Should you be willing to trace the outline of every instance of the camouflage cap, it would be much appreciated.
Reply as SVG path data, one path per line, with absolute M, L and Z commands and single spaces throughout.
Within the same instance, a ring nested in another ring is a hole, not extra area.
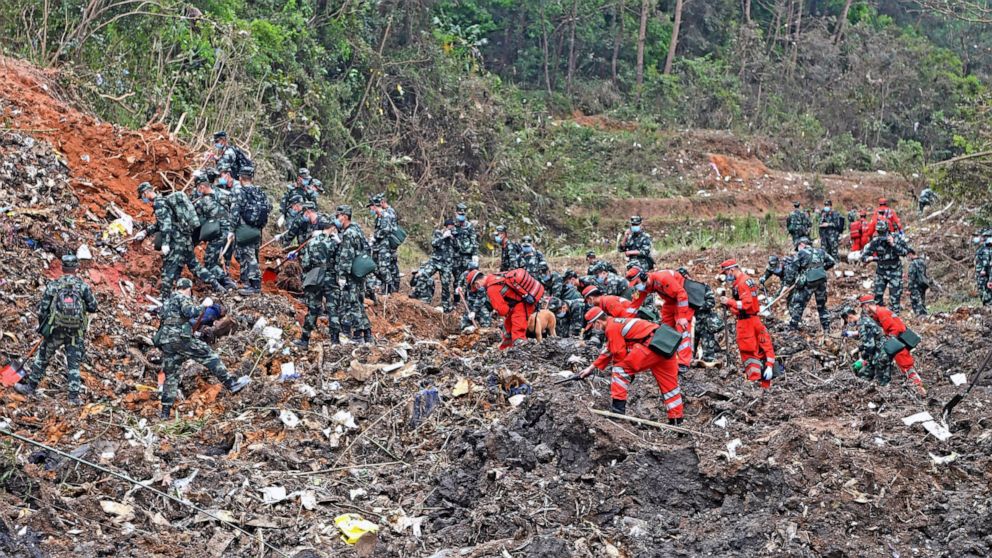
M 343 214 L 348 216 L 350 218 L 352 215 L 352 206 L 345 204 L 337 206 L 335 211 L 335 215 L 339 215 Z
M 175 284 L 176 289 L 192 289 L 193 283 L 189 278 L 184 277 L 177 280 Z
M 61 263 L 63 269 L 76 269 L 79 265 L 79 261 L 75 255 L 71 254 L 66 254 L 61 257 Z
M 148 181 L 140 183 L 137 187 L 137 192 L 140 197 L 144 192 L 154 189 L 153 187 Z

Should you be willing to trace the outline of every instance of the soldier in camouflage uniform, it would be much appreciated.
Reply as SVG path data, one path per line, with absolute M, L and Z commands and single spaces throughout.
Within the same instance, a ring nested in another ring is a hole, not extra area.
M 301 203 L 306 202 L 311 202 L 317 206 L 320 181 L 312 178 L 310 172 L 307 168 L 300 168 L 298 174 L 296 182 L 289 185 L 280 202 L 280 207 L 281 219 L 277 226 L 282 227 L 286 222 L 291 222 L 293 217 L 298 214 L 298 210 L 293 210 L 293 200 L 298 197 Z
M 651 253 L 653 248 L 651 236 L 642 230 L 642 217 L 635 215 L 630 218 L 630 226 L 625 232 L 618 244 L 618 251 L 624 254 L 627 258 L 627 262 L 628 266 L 635 265 L 646 272 L 653 270 L 655 263 Z
M 341 238 L 340 246 L 335 265 L 338 286 L 341 290 L 340 307 L 341 324 L 343 329 L 352 331 L 352 340 L 357 342 L 372 343 L 373 339 L 370 322 L 367 316 L 364 303 L 365 293 L 365 278 L 358 279 L 351 273 L 353 261 L 361 255 L 370 255 L 371 251 L 363 232 L 358 224 L 351 222 L 352 210 L 350 205 L 339 205 L 336 210 L 334 225 L 339 229 Z
M 908 287 L 910 294 L 911 305 L 914 313 L 918 316 L 924 316 L 928 314 L 926 306 L 926 294 L 933 282 L 928 273 L 927 268 L 927 259 L 922 255 L 910 253 L 910 263 L 908 267 Z
M 800 238 L 809 236 L 812 225 L 810 218 L 800 207 L 800 201 L 793 202 L 794 209 L 787 218 L 786 223 L 787 232 L 790 234 L 794 245 Z
M 528 235 L 522 238 L 521 246 L 520 267 L 525 270 L 532 276 L 536 278 L 541 274 L 542 268 L 547 268 L 547 263 L 543 253 L 539 251 L 534 247 L 532 237 Z
M 820 213 L 820 219 L 819 228 L 821 245 L 824 251 L 836 261 L 839 256 L 839 239 L 845 227 L 845 220 L 843 216 L 832 208 L 832 202 L 828 199 Z
M 375 218 L 375 226 L 373 236 L 373 253 L 377 266 L 377 276 L 382 285 L 382 293 L 387 294 L 399 291 L 399 279 L 400 275 L 396 250 L 392 243 L 392 238 L 398 227 L 397 217 L 393 208 L 389 206 L 384 193 L 370 197 L 368 205 L 371 213 Z
M 799 329 L 803 314 L 811 297 L 815 297 L 817 311 L 822 329 L 825 333 L 829 331 L 830 319 L 826 305 L 827 301 L 827 283 L 826 279 L 817 285 L 811 285 L 807 283 L 808 272 L 819 269 L 826 271 L 835 266 L 836 262 L 825 250 L 812 246 L 808 238 L 803 237 L 799 241 L 796 254 L 785 272 L 785 282 L 795 286 L 793 293 L 789 300 L 790 326 L 794 329 Z
M 469 267 L 458 279 L 456 291 L 465 300 L 469 310 L 463 314 L 460 320 L 460 328 L 463 330 L 476 324 L 480 327 L 491 327 L 493 310 L 490 302 L 485 290 L 480 289 L 476 290 L 469 289 L 465 290 L 462 286 L 467 284 L 467 276 L 470 271 L 479 269 L 478 263 L 470 262 Z
M 332 344 L 340 343 L 341 322 L 339 304 L 341 293 L 338 283 L 336 262 L 341 240 L 337 230 L 333 225 L 328 225 L 327 228 L 313 231 L 311 240 L 300 250 L 300 264 L 305 278 L 312 273 L 320 277 L 313 277 L 312 285 L 304 285 L 305 302 L 308 312 L 304 320 L 301 337 L 295 344 L 303 348 L 308 348 L 311 335 L 317 324 L 318 317 L 322 312 L 326 312 L 329 325 L 329 339 Z
M 883 350 L 885 335 L 883 330 L 876 321 L 869 316 L 867 312 L 862 311 L 860 317 L 856 317 L 854 308 L 847 307 L 842 310 L 842 317 L 848 327 L 855 326 L 857 330 L 845 329 L 842 337 L 853 337 L 859 339 L 859 351 L 860 361 L 855 364 L 855 372 L 857 376 L 868 381 L 877 380 L 881 386 L 888 385 L 891 379 L 891 370 L 892 362 L 889 356 Z
M 983 229 L 979 234 L 977 239 L 979 246 L 975 255 L 975 266 L 977 291 L 984 307 L 992 303 L 992 229 Z
M 220 189 L 215 189 L 205 175 L 197 175 L 193 180 L 199 196 L 193 203 L 202 226 L 211 221 L 216 221 L 220 227 L 220 234 L 212 240 L 208 241 L 204 256 L 204 266 L 223 287 L 230 289 L 237 286 L 229 276 L 225 269 L 221 265 L 221 259 L 224 249 L 234 242 L 234 234 L 230 227 L 229 200 L 225 201 L 230 195 L 227 191 Z
M 159 196 L 151 184 L 146 181 L 138 185 L 137 193 L 143 202 L 153 204 L 156 223 L 135 235 L 135 240 L 140 242 L 149 234 L 160 234 L 162 239 L 161 250 L 163 257 L 163 265 L 160 286 L 160 293 L 163 298 L 168 297 L 174 283 L 181 275 L 184 268 L 188 268 L 195 276 L 212 287 L 218 293 L 226 290 L 196 258 L 193 249 L 192 234 L 197 224 L 195 210 L 188 216 L 185 207 L 192 207 L 192 204 L 183 192 L 175 192 L 167 196 Z
M 548 304 L 548 310 L 554 313 L 556 317 L 556 328 L 558 336 L 569 338 L 581 338 L 585 324 L 584 319 L 584 315 L 586 307 L 584 301 L 580 299 L 576 300 L 563 300 L 557 297 L 552 297 Z
M 704 303 L 702 307 L 694 311 L 696 338 L 697 345 L 702 347 L 702 360 L 705 365 L 711 365 L 717 361 L 716 354 L 721 350 L 717 337 L 725 328 L 725 323 L 721 316 L 716 310 L 716 302 L 715 293 L 709 285 L 702 283 L 705 288 Z M 686 268 L 681 267 L 676 270 L 687 279 L 691 279 Z M 695 347 L 692 354 L 696 354 Z
M 893 235 L 889 233 L 889 223 L 880 219 L 876 227 L 876 235 L 862 251 L 862 262 L 867 263 L 873 261 L 877 262 L 876 275 L 874 286 L 874 296 L 878 304 L 886 306 L 898 315 L 901 309 L 901 300 L 903 273 L 902 257 L 914 251 L 907 244 L 901 235 Z M 887 286 L 890 297 L 888 304 L 884 304 L 883 298 Z
M 174 404 L 180 380 L 181 367 L 187 360 L 194 360 L 205 367 L 232 393 L 237 393 L 251 382 L 247 375 L 237 379 L 230 375 L 218 355 L 204 342 L 194 336 L 195 323 L 206 309 L 213 305 L 213 299 L 207 298 L 199 305 L 192 298 L 192 281 L 183 277 L 177 283 L 175 292 L 164 302 L 160 312 L 160 327 L 154 338 L 155 345 L 162 351 L 165 381 L 161 395 L 161 418 L 168 419 Z
M 501 250 L 500 255 L 500 272 L 510 271 L 521 267 L 521 262 L 522 250 L 519 244 L 509 240 L 508 231 L 506 225 L 498 225 L 493 238 Z
M 451 272 L 452 278 L 457 277 L 467 270 L 469 262 L 479 263 L 479 238 L 473 224 L 466 217 L 467 206 L 463 203 L 459 203 L 456 208 L 455 227 L 452 232 L 455 242 L 455 252 Z
M 451 312 L 454 306 L 452 295 L 452 284 L 454 280 L 453 270 L 457 256 L 457 248 L 455 234 L 455 222 L 447 218 L 442 229 L 435 229 L 432 241 L 433 252 L 431 258 L 432 262 L 441 282 L 441 305 L 444 312 Z
M 39 333 L 43 336 L 43 340 L 27 375 L 27 379 L 13 386 L 18 393 L 28 396 L 32 395 L 44 377 L 50 360 L 60 347 L 64 348 L 67 364 L 68 398 L 71 405 L 82 405 L 79 393 L 81 388 L 80 363 L 85 357 L 84 337 L 89 323 L 89 315 L 97 311 L 98 305 L 90 287 L 76 275 L 79 263 L 75 255 L 66 255 L 61 258 L 63 275 L 47 284 L 38 307 Z
M 238 292 L 246 295 L 259 293 L 261 289 L 261 273 L 259 265 L 259 254 L 261 243 L 261 236 L 252 243 L 242 246 L 235 242 L 235 249 L 234 256 L 239 261 L 241 283 L 247 286 Z M 236 230 L 238 226 L 244 223 L 244 216 L 253 210 L 261 209 L 254 207 L 248 195 L 248 190 L 258 188 L 253 183 L 254 169 L 250 167 L 243 167 L 239 174 L 239 179 L 232 188 L 232 230 Z
M 410 296 L 427 304 L 432 304 L 435 291 L 435 285 L 433 277 L 437 271 L 431 259 L 427 260 L 417 269 L 412 271 L 410 280 L 411 292 Z

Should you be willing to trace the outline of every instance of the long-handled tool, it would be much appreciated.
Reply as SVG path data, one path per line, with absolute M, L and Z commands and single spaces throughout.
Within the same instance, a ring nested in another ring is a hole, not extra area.
M 950 413 L 975 386 L 978 380 L 986 370 L 992 358 L 992 351 L 990 351 L 985 358 L 982 363 L 978 368 L 970 384 L 965 392 L 956 395 L 942 408 L 942 416 L 945 423 Z
M 18 383 L 23 377 L 23 369 L 24 365 L 35 353 L 42 343 L 43 339 L 39 339 L 32 347 L 22 361 L 12 361 L 5 366 L 0 372 L 0 382 L 7 387 L 11 387 Z

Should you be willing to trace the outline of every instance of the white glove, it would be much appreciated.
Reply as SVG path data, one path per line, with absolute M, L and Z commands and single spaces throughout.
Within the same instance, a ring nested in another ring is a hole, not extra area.
M 163 256 L 167 256 L 169 254 L 170 250 L 170 246 L 168 245 L 163 245 L 161 249 L 161 252 Z
M 345 288 L 347 284 L 347 280 L 344 278 L 339 278 L 337 281 L 339 287 L 343 289 Z
M 762 375 L 762 379 L 766 381 L 770 381 L 773 377 L 773 367 L 771 366 L 767 366 L 764 370 Z
M 212 306 L 213 306 L 214 302 L 212 298 L 211 297 L 207 297 L 202 300 L 201 305 L 204 308 L 208 308 Z
M 479 256 L 477 255 L 473 256 L 472 257 L 472 262 L 477 265 L 479 264 Z
M 474 320 L 476 316 L 476 314 L 474 311 L 468 313 L 468 319 L 470 320 Z
M 323 234 L 323 230 L 318 229 L 311 232 L 311 237 L 314 238 L 322 234 Z
M 285 225 L 286 221 L 285 216 L 280 216 L 280 217 L 277 222 L 277 226 L 281 228 L 282 227 Z
M 135 241 L 142 241 L 147 236 L 147 232 L 144 230 L 142 230 L 135 235 L 134 238 Z

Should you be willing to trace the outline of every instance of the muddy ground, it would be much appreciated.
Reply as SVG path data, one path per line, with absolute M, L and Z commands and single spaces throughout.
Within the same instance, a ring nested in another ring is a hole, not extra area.
M 11 207 L 0 218 L 1 353 L 7 358 L 25 354 L 35 338 L 33 308 L 47 277 L 59 275 L 57 256 L 85 241 L 96 256 L 83 273 L 95 286 L 101 307 L 87 338 L 89 358 L 83 368 L 85 408 L 66 406 L 62 357 L 55 358 L 40 398 L 29 400 L 0 387 L 0 418 L 9 430 L 134 479 L 186 503 L 181 504 L 49 451 L 0 435 L 0 556 L 30 557 L 331 556 L 421 557 L 900 556 L 978 557 L 992 555 L 992 388 L 982 381 L 955 410 L 948 423 L 953 435 L 944 442 L 901 419 L 925 410 L 938 418 L 942 405 L 965 388 L 950 381 L 952 373 L 972 374 L 989 347 L 989 311 L 974 309 L 967 211 L 952 211 L 926 222 L 910 216 L 910 233 L 933 259 L 931 270 L 943 287 L 930 318 L 905 317 L 925 339 L 915 355 L 930 394 L 922 400 L 897 376 L 887 388 L 859 380 L 850 372 L 853 342 L 819 335 L 811 308 L 802 334 L 784 329 L 781 308 L 768 324 L 787 374 L 766 393 L 743 381 L 733 351 L 717 369 L 693 368 L 683 381 L 689 436 L 592 414 L 609 405 L 608 378 L 554 385 L 566 373 L 582 369 L 598 349 L 575 340 L 552 339 L 498 352 L 499 334 L 491 329 L 458 336 L 457 319 L 399 294 L 368 305 L 378 342 L 375 346 L 331 346 L 318 336 L 308 352 L 288 348 L 305 310 L 283 283 L 256 297 L 220 296 L 231 311 L 235 331 L 214 344 L 230 370 L 253 376 L 253 384 L 238 396 L 228 396 L 193 363 L 184 367 L 178 420 L 160 424 L 153 392 L 161 357 L 149 342 L 157 323 L 146 307 L 156 284 L 157 256 L 146 248 L 104 240 L 110 201 L 129 211 L 123 174 L 119 194 L 97 194 L 82 181 L 111 183 L 112 171 L 79 169 L 68 142 L 49 144 L 50 134 L 0 133 L 0 207 Z M 660 399 L 651 377 L 634 381 L 629 414 L 664 422 Z M 344 512 L 358 514 L 380 527 L 357 546 L 345 545 L 333 520 Z M 664 263 L 689 262 L 695 276 L 709 281 L 724 254 L 706 251 L 665 254 Z M 841 264 L 855 275 L 831 281 L 831 308 L 861 292 L 872 269 Z M 7 88 L 0 97 L 5 123 L 53 127 L 44 110 L 14 112 Z M 761 272 L 769 247 L 740 248 L 734 255 Z M 164 136 L 151 138 L 153 152 L 187 153 Z M 81 114 L 54 111 L 57 122 L 86 122 Z M 507 390 L 524 381 L 532 392 L 514 398 Z M 441 398 L 429 414 L 423 404 L 433 389 Z M 111 154 L 118 140 L 95 138 Z M 300 377 L 279 379 L 290 363 Z M 108 139 L 129 136 L 109 126 Z

